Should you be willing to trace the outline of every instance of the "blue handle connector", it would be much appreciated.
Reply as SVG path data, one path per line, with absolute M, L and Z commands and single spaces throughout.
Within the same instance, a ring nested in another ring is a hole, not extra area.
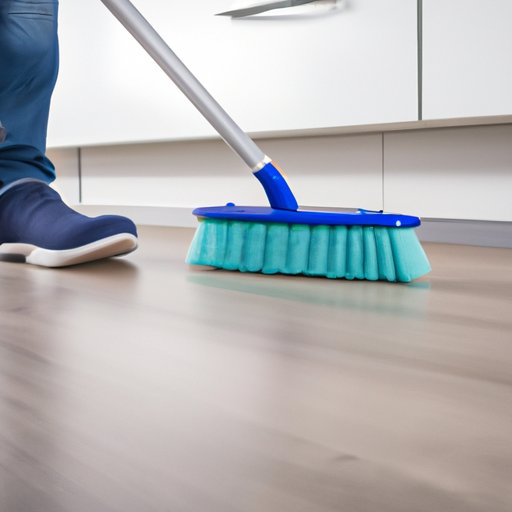
M 241 221 L 261 223 L 274 223 L 335 226 L 340 225 L 352 226 L 356 225 L 365 226 L 371 226 L 408 228 L 420 226 L 421 222 L 418 217 L 361 209 L 354 211 L 315 211 L 299 210 L 298 204 L 283 175 L 275 164 L 269 162 L 260 170 L 254 173 L 263 186 L 271 207 L 239 206 L 229 202 L 226 206 L 196 208 L 192 213 L 198 217 L 233 221 Z
M 279 170 L 273 162 L 269 162 L 261 169 L 253 174 L 260 181 L 265 191 L 270 204 L 273 209 L 297 211 L 298 207 L 298 204 L 286 180 Z

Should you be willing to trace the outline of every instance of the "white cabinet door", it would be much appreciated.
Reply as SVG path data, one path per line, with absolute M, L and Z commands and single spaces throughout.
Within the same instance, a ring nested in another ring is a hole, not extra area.
M 512 114 L 512 0 L 493 0 L 485 2 L 478 0 L 423 0 L 423 118 L 428 119 Z
M 162 35 L 177 54 L 242 128 L 250 132 L 262 132 L 415 120 L 417 115 L 416 2 L 409 0 L 352 0 L 335 12 L 313 15 L 293 15 L 234 20 L 213 15 L 232 7 L 231 0 L 139 0 L 134 3 Z M 215 132 L 174 85 L 103 6 L 100 1 L 61 1 L 60 33 L 61 45 L 61 75 L 54 97 L 49 137 L 49 146 L 89 145 L 141 141 L 174 140 L 213 136 Z

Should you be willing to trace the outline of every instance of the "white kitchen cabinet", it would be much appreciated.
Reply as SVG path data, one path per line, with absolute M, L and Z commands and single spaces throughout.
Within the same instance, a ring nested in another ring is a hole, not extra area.
M 229 0 L 139 0 L 134 3 L 154 25 L 177 54 L 240 125 L 248 132 L 284 131 L 417 120 L 417 65 L 416 2 L 409 0 L 352 0 L 335 12 L 313 15 L 293 15 L 235 20 L 213 15 L 233 6 Z M 85 2 L 60 2 L 61 73 L 53 101 L 49 135 L 49 147 L 80 146 L 214 137 L 214 131 L 182 94 L 98 0 Z
M 494 0 L 486 2 L 479 0 L 423 0 L 423 119 L 435 119 L 480 116 L 507 115 L 512 114 L 512 0 Z

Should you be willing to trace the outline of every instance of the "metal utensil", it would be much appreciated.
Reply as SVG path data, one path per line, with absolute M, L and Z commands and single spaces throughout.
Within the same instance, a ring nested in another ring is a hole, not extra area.
M 285 8 L 298 6 L 310 3 L 316 2 L 319 0 L 276 0 L 273 1 L 251 6 L 219 13 L 216 15 L 223 16 L 228 16 L 236 18 L 249 16 L 269 11 L 271 10 Z

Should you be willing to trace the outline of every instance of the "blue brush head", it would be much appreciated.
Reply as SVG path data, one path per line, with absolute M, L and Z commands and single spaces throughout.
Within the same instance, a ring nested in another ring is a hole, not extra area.
M 339 225 L 351 226 L 355 225 L 368 226 L 397 227 L 417 227 L 422 223 L 418 217 L 360 209 L 353 211 L 320 211 L 275 209 L 270 207 L 237 206 L 233 203 L 229 203 L 225 206 L 211 207 L 203 207 L 193 210 L 193 214 L 199 217 L 217 219 L 269 223 L 280 223 L 334 226 Z

